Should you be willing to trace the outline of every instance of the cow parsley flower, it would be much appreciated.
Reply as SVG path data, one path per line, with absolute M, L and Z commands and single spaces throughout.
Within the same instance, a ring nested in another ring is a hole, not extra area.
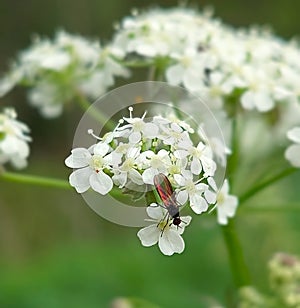
M 203 53 L 199 53 L 196 48 L 188 48 L 183 51 L 183 54 L 176 54 L 178 53 L 171 54 L 171 57 L 179 62 L 169 67 L 166 71 L 166 78 L 169 83 L 173 85 L 178 85 L 182 83 L 188 90 L 193 91 L 199 91 L 203 86 L 203 82 L 205 79 L 205 71 L 210 69 L 213 67 L 213 63 L 211 63 L 210 59 L 207 55 Z
M 178 193 L 177 198 L 180 204 L 185 204 L 189 199 L 190 206 L 193 211 L 197 214 L 201 214 L 203 212 L 207 212 L 209 205 L 215 203 L 215 196 L 210 190 L 208 185 L 204 183 L 198 183 L 193 180 L 193 172 L 186 170 L 181 172 L 183 174 L 174 174 L 174 178 L 176 182 L 179 186 L 180 190 Z
M 149 191 L 149 187 L 153 189 L 153 177 L 160 172 L 167 176 L 169 180 L 178 192 L 178 198 L 181 204 L 188 203 L 193 210 L 199 214 L 208 210 L 209 205 L 215 202 L 215 191 L 211 188 L 212 179 L 216 170 L 216 166 L 209 144 L 196 133 L 188 124 L 178 119 L 168 119 L 162 116 L 156 116 L 145 121 L 145 112 L 141 117 L 133 116 L 133 107 L 129 108 L 130 117 L 123 117 L 118 123 L 113 131 L 108 133 L 102 138 L 95 135 L 89 130 L 90 134 L 98 141 L 88 149 L 80 148 L 73 149 L 71 155 L 64 161 L 68 167 L 76 169 L 70 176 L 69 181 L 78 193 L 84 193 L 90 188 L 103 195 L 108 194 L 114 186 L 132 193 Z M 198 140 L 198 146 L 194 146 L 192 140 Z M 183 148 L 188 144 L 187 150 Z M 170 138 L 174 138 L 171 143 Z
M 146 151 L 141 154 L 141 161 L 142 159 L 144 165 L 149 166 L 143 173 L 143 179 L 144 183 L 149 184 L 153 184 L 153 177 L 159 173 L 166 173 L 166 172 L 168 168 L 171 164 L 171 160 L 169 154 L 169 152 L 164 149 L 160 149 L 156 154 L 152 151 L 150 150 Z
M 140 141 L 142 136 L 142 134 L 147 138 L 153 139 L 157 135 L 158 131 L 158 127 L 153 123 L 148 123 L 144 121 L 144 119 L 146 115 L 146 112 L 141 118 L 135 117 L 133 117 L 132 114 L 133 108 L 129 107 L 130 116 L 129 118 L 125 117 L 123 118 L 128 124 L 121 127 L 123 128 L 118 128 L 118 130 L 122 130 L 127 129 L 130 131 L 129 134 L 129 139 L 130 143 L 136 143 Z
M 72 150 L 72 154 L 67 158 L 66 157 L 65 163 L 68 167 L 77 169 L 69 176 L 70 185 L 74 187 L 78 193 L 82 193 L 88 190 L 90 187 L 97 192 L 103 195 L 107 194 L 111 190 L 113 186 L 113 182 L 110 176 L 109 176 L 103 171 L 110 168 L 112 162 L 108 154 L 110 147 L 106 143 L 100 142 L 96 145 L 92 145 L 89 149 L 81 148 L 77 148 Z
M 166 210 L 160 206 L 154 203 L 152 203 L 146 210 L 149 217 L 151 218 L 147 220 L 154 223 L 138 231 L 137 235 L 139 238 L 143 246 L 148 247 L 157 244 L 161 252 L 165 255 L 171 256 L 175 253 L 179 254 L 183 252 L 185 247 L 185 244 L 181 236 L 183 233 L 186 226 L 188 226 L 192 218 L 189 216 L 185 216 L 181 217 L 182 221 L 179 226 L 175 226 L 169 218 Z
M 131 60 L 136 58 L 140 62 L 144 60 L 146 65 L 154 65 L 159 62 L 159 69 L 163 68 L 165 80 L 174 85 L 182 85 L 187 89 L 207 98 L 207 102 L 211 108 L 221 108 L 226 104 L 232 104 L 232 97 L 246 110 L 256 110 L 260 112 L 267 112 L 277 107 L 282 101 L 291 102 L 299 100 L 299 89 L 297 81 L 300 75 L 299 57 L 300 53 L 299 46 L 295 43 L 282 40 L 263 28 L 236 29 L 227 25 L 207 11 L 200 12 L 186 8 L 178 8 L 174 9 L 156 9 L 148 11 L 125 18 L 120 24 L 111 45 L 125 51 L 124 57 Z
M 203 169 L 205 175 L 210 176 L 214 175 L 216 168 L 216 164 L 213 160 L 213 156 L 212 149 L 208 146 L 201 142 L 198 143 L 196 148 L 190 140 L 184 140 L 178 143 L 179 150 L 174 151 L 175 157 L 184 158 L 188 157 L 191 161 L 191 170 L 194 175 L 199 175 Z
M 11 163 L 14 167 L 19 169 L 23 168 L 27 166 L 27 159 L 29 155 L 30 150 L 29 149 L 28 143 L 32 139 L 28 136 L 29 130 L 27 125 L 17 120 L 16 121 L 17 115 L 13 108 L 6 108 L 0 115 L 0 164 Z
M 236 196 L 232 195 L 229 194 L 229 185 L 228 180 L 225 180 L 221 189 L 217 192 L 216 203 L 215 208 L 216 206 L 217 212 L 217 219 L 218 223 L 222 225 L 226 225 L 228 222 L 228 218 L 230 218 L 234 217 L 238 204 L 238 199 Z
M 59 116 L 62 112 L 64 104 L 68 103 L 79 95 L 84 95 L 92 99 L 96 99 L 102 94 L 106 92 L 107 88 L 114 84 L 115 77 L 120 76 L 125 78 L 129 76 L 128 70 L 121 65 L 117 59 L 121 58 L 122 54 L 117 48 L 101 47 L 99 41 L 90 41 L 77 35 L 72 35 L 60 30 L 53 40 L 36 38 L 31 46 L 26 50 L 20 53 L 17 59 L 11 69 L 0 81 L 0 97 L 9 92 L 13 87 L 19 84 L 30 86 L 28 97 L 30 104 L 36 107 L 44 117 L 51 118 Z
M 287 134 L 288 139 L 294 142 L 295 143 L 291 145 L 286 149 L 285 154 L 285 158 L 295 167 L 299 168 L 300 166 L 300 127 L 294 127 L 294 128 L 288 131 Z

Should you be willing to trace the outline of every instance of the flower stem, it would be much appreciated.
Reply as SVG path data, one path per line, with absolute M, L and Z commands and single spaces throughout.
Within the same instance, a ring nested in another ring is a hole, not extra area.
M 249 271 L 244 259 L 244 257 L 241 245 L 236 232 L 233 219 L 231 219 L 228 224 L 221 227 L 222 229 L 223 237 L 227 248 L 231 270 L 233 276 L 234 282 L 237 288 L 244 286 L 250 285 L 251 281 Z
M 298 170 L 299 169 L 293 168 L 292 167 L 282 171 L 276 175 L 254 186 L 247 191 L 239 197 L 239 203 L 240 205 L 246 201 L 247 200 L 251 198 L 256 194 L 261 191 L 265 188 L 274 183 L 284 178 Z
M 291 203 L 283 204 L 271 205 L 261 204 L 253 206 L 249 206 L 240 208 L 239 213 L 241 215 L 253 214 L 262 213 L 270 213 L 283 212 L 287 213 L 292 212 L 299 212 L 300 210 L 300 204 L 299 202 L 297 203 Z
M 52 187 L 56 188 L 67 189 L 71 189 L 71 187 L 68 181 L 52 178 L 33 175 L 28 175 L 11 172 L 7 172 L 5 171 L 1 173 L 0 174 L 0 179 L 2 179 L 6 181 L 17 183 L 30 184 L 40 186 Z
M 234 184 L 234 174 L 239 162 L 239 149 L 238 130 L 238 122 L 237 115 L 236 115 L 232 118 L 231 127 L 231 147 L 232 153 L 230 156 L 228 160 L 228 164 L 227 168 L 228 172 L 227 177 L 228 177 L 230 182 L 231 190 L 233 190 Z

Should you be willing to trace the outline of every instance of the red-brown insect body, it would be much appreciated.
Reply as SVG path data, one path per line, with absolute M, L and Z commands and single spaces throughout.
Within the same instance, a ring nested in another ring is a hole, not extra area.
M 181 223 L 181 219 L 179 213 L 179 207 L 175 198 L 175 194 L 172 187 L 170 182 L 164 174 L 160 173 L 159 174 L 154 176 L 154 183 L 156 190 L 169 214 L 172 218 L 173 219 L 172 223 L 177 226 Z

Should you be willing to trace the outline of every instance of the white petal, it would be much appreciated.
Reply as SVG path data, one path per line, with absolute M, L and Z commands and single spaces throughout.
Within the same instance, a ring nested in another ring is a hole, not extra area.
M 217 167 L 215 162 L 211 159 L 207 157 L 202 157 L 201 160 L 202 165 L 206 176 L 213 176 L 215 172 Z
M 166 213 L 166 210 L 161 206 L 155 203 L 151 203 L 146 209 L 148 216 L 156 220 L 159 222 L 163 219 Z
M 171 125 L 171 129 L 175 132 L 180 133 L 184 130 L 176 123 L 172 123 Z
M 129 138 L 129 142 L 134 144 L 138 143 L 141 139 L 141 133 L 139 132 L 134 132 L 130 134 Z
M 193 158 L 191 164 L 191 170 L 193 174 L 198 175 L 199 175 L 202 170 L 201 165 L 199 159 Z
M 205 199 L 199 194 L 196 193 L 191 196 L 190 197 L 190 206 L 192 209 L 196 214 L 200 214 L 203 212 L 207 211 L 208 207 L 208 205 Z
M 220 207 L 221 208 L 217 207 L 217 220 L 220 225 L 227 225 L 228 221 L 228 219 L 225 211 Z
M 189 170 L 182 170 L 181 173 L 185 179 L 189 181 L 193 181 L 193 175 L 191 171 Z
M 300 167 L 300 145 L 292 144 L 294 145 L 289 146 L 285 152 L 285 158 L 295 167 Z
M 144 132 L 145 137 L 152 138 L 153 138 L 157 137 L 159 130 L 157 126 L 158 125 L 156 125 L 152 123 L 146 123 L 143 129 L 143 134 Z
M 129 177 L 135 184 L 142 185 L 144 184 L 143 179 L 141 175 L 137 170 L 133 169 L 129 170 Z
M 89 178 L 91 175 L 93 171 L 90 167 L 84 167 L 86 168 L 76 170 L 70 175 L 69 180 L 71 186 L 75 187 L 75 188 L 78 193 L 82 193 L 88 190 L 90 186 L 89 182 Z
M 158 174 L 159 172 L 155 169 L 150 167 L 150 168 L 147 169 L 143 172 L 142 177 L 143 181 L 145 184 L 149 184 L 153 185 L 154 184 L 153 180 L 154 176 Z
M 205 198 L 209 204 L 214 204 L 216 201 L 216 193 L 213 192 L 209 190 L 206 190 L 204 193 Z
M 253 100 L 254 93 L 250 91 L 246 91 L 241 97 L 241 102 L 242 106 L 246 109 L 253 109 L 254 107 L 254 98 Z
M 63 103 L 58 103 L 54 105 L 49 105 L 41 106 L 40 109 L 41 114 L 46 118 L 54 118 L 59 116 L 60 115 L 61 115 L 63 108 Z
M 258 92 L 254 97 L 254 102 L 258 110 L 258 111 L 265 112 L 269 111 L 270 110 L 274 107 L 274 102 L 272 98 L 270 97 L 269 93 L 265 92 Z
M 183 159 L 184 158 L 188 155 L 188 151 L 184 150 L 177 150 L 175 151 L 174 152 L 174 156 L 179 159 Z
M 174 174 L 174 179 L 177 183 L 179 186 L 185 186 L 186 180 L 181 174 Z
M 225 212 L 226 210 L 226 215 L 229 217 L 233 217 L 235 214 L 238 204 L 238 198 L 236 196 L 230 195 L 228 196 L 227 196 L 224 202 L 221 206 L 224 210 Z
M 199 79 L 199 74 L 194 72 L 195 71 L 189 70 L 185 73 L 183 80 L 183 83 L 186 88 L 191 91 L 196 91 L 201 89 L 202 87 L 202 83 L 200 77 Z
M 181 65 L 177 64 L 170 67 L 166 70 L 166 78 L 169 84 L 170 83 L 172 85 L 179 85 L 182 80 L 182 77 L 184 73 L 183 67 Z
M 300 127 L 295 127 L 293 128 L 287 132 L 287 136 L 288 138 L 289 139 L 294 142 L 299 143 L 300 143 Z
M 10 157 L 10 160 L 13 166 L 17 169 L 22 169 L 26 167 L 27 166 L 27 162 L 25 158 L 18 156 L 20 155 L 15 155 Z
M 225 179 L 223 185 L 221 189 L 221 191 L 224 195 L 228 195 L 229 191 L 229 183 L 227 179 Z
M 68 157 L 66 158 L 65 162 L 66 166 L 70 167 L 71 168 L 80 168 L 88 166 L 91 158 L 91 154 L 90 153 L 87 149 L 83 148 L 76 148 L 71 151 L 72 154 Z
M 118 153 L 114 151 L 115 152 L 112 152 L 104 157 L 104 162 L 106 165 L 119 166 L 117 165 L 121 164 L 123 155 L 122 153 Z
M 159 150 L 160 151 L 156 154 L 161 158 L 168 157 L 168 153 L 170 153 L 164 149 L 163 149 Z
M 180 228 L 177 229 L 177 227 L 173 225 L 172 227 L 176 228 L 176 230 L 179 234 L 183 234 L 185 227 L 189 225 L 192 219 L 192 217 L 190 216 L 182 216 L 181 219 L 182 221 L 180 225 Z
M 137 235 L 139 238 L 143 246 L 148 247 L 153 245 L 157 243 L 160 236 L 160 231 L 155 224 L 146 227 L 138 231 Z
M 182 205 L 186 203 L 188 199 L 188 194 L 186 190 L 185 190 L 178 192 L 178 194 L 176 196 L 176 200 Z
M 127 181 L 127 172 L 121 172 L 118 174 L 113 175 L 112 179 L 116 185 L 120 187 L 120 188 L 124 187 Z
M 94 191 L 98 192 L 103 195 L 107 194 L 112 188 L 113 186 L 113 182 L 111 178 L 106 174 L 102 171 L 101 171 L 97 173 L 96 172 L 91 175 L 90 178 L 90 185 Z
M 159 237 L 158 245 L 162 253 L 166 255 L 172 255 L 175 253 L 182 253 L 184 250 L 185 246 L 184 242 L 182 238 L 177 231 L 170 229 L 164 232 L 163 232 L 162 236 Z
M 97 155 L 104 156 L 109 150 L 109 145 L 106 143 L 100 142 L 96 144 L 94 148 L 94 154 Z
M 213 177 L 208 177 L 207 180 L 208 183 L 213 190 L 216 191 L 218 190 L 216 183 Z M 224 183 L 226 181 L 225 179 Z

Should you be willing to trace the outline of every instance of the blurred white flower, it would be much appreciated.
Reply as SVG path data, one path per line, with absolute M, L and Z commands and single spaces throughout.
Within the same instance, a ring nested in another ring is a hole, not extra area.
M 31 47 L 20 53 L 17 60 L 14 64 L 11 69 L 0 81 L 0 96 L 3 96 L 18 84 L 29 86 L 30 90 L 28 97 L 29 101 L 33 106 L 37 107 L 43 116 L 49 118 L 53 118 L 58 116 L 62 113 L 64 104 L 68 103 L 74 99 L 79 95 L 85 95 L 91 99 L 96 99 L 114 84 L 115 77 L 120 76 L 125 78 L 129 76 L 129 71 L 118 62 L 122 55 L 116 48 L 104 47 L 103 49 L 98 41 L 90 41 L 80 36 L 69 34 L 63 31 L 59 31 L 53 40 L 36 38 Z
M 228 221 L 228 218 L 230 218 L 234 217 L 238 204 L 238 199 L 236 196 L 232 195 L 229 194 L 229 184 L 227 180 L 228 179 L 226 179 L 223 184 L 222 188 L 217 192 L 217 197 L 216 199 L 217 201 L 215 206 L 217 210 L 217 220 L 219 224 L 223 225 L 227 225 Z
M 185 244 L 181 236 L 183 233 L 186 226 L 188 226 L 192 218 L 189 216 L 185 216 L 181 217 L 182 221 L 179 226 L 175 226 L 172 222 L 167 213 L 167 211 L 160 206 L 154 203 L 152 203 L 146 210 L 148 215 L 151 219 L 147 220 L 155 223 L 138 231 L 137 235 L 139 238 L 143 246 L 147 247 L 152 246 L 158 243 L 158 247 L 163 254 L 169 256 L 175 253 L 183 253 L 185 246 Z
M 285 158 L 295 167 L 299 168 L 300 166 L 300 127 L 295 127 L 293 128 L 287 132 L 287 136 L 289 140 L 293 141 L 295 144 L 290 145 L 286 150 L 285 153 Z
M 28 143 L 32 139 L 28 136 L 29 130 L 28 126 L 21 122 L 17 120 L 16 121 L 17 115 L 13 108 L 6 108 L 0 115 L 0 164 L 4 164 L 10 162 L 14 167 L 19 169 L 23 168 L 27 166 L 27 159 L 29 155 L 29 148 Z
M 169 83 L 173 85 L 177 85 L 182 84 L 190 91 L 199 91 L 203 86 L 205 78 L 205 72 L 213 67 L 212 60 L 206 54 L 202 52 L 198 52 L 195 48 L 186 48 L 183 52 L 183 54 L 174 53 L 171 57 L 179 62 L 167 68 L 166 73 L 166 78 Z
M 152 10 L 126 18 L 120 23 L 111 46 L 124 50 L 128 58 L 132 60 L 136 55 L 138 60 L 144 59 L 146 63 L 155 64 L 158 58 L 161 70 L 163 67 L 166 80 L 173 85 L 183 85 L 189 90 L 206 97 L 208 105 L 213 108 L 222 108 L 224 104 L 228 102 L 232 104 L 232 96 L 235 104 L 241 103 L 242 107 L 247 110 L 255 109 L 260 112 L 270 111 L 283 101 L 291 102 L 299 98 L 299 89 L 298 82 L 300 74 L 300 67 L 299 63 L 300 51 L 297 43 L 287 42 L 262 28 L 236 29 L 223 23 L 217 18 L 213 18 L 210 12 L 205 11 L 201 12 L 185 8 L 178 8 L 174 9 L 158 9 Z

